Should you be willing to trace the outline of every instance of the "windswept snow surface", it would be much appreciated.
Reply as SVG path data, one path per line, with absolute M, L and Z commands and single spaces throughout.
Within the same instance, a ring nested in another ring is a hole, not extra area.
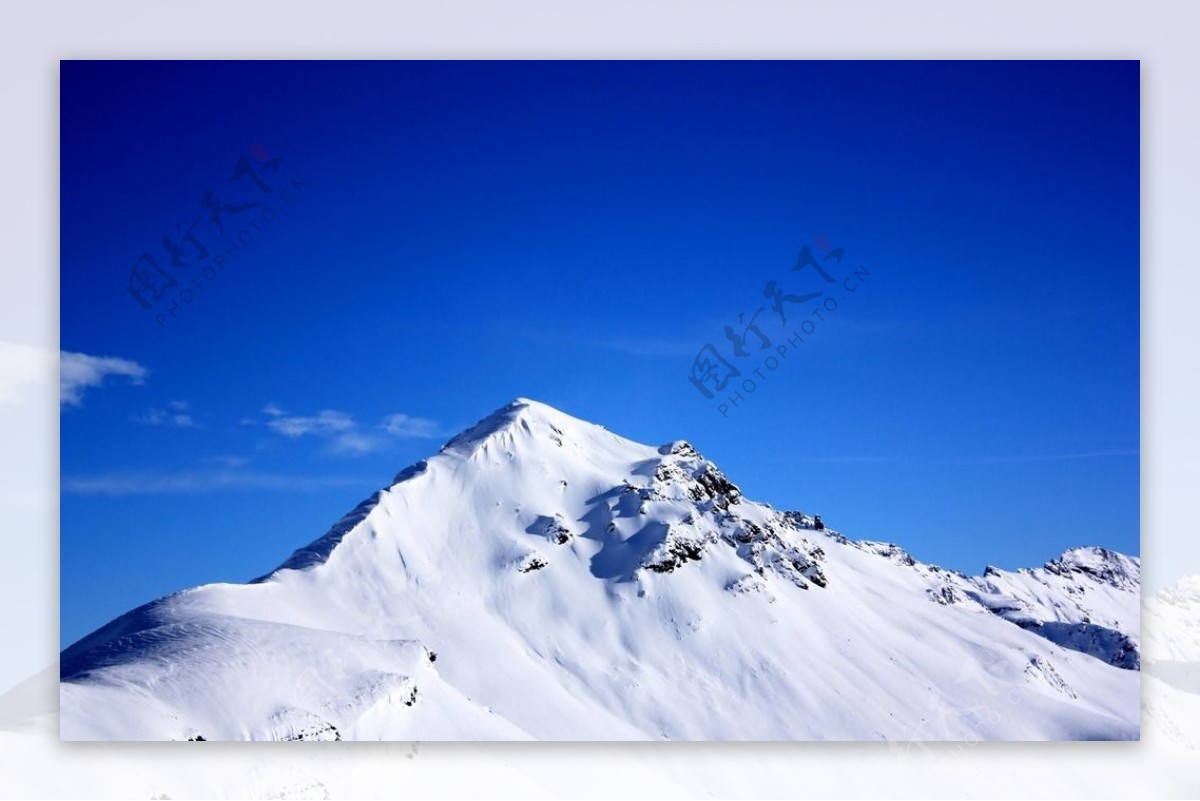
M 61 736 L 66 739 L 177 740 L 285 739 L 826 740 L 1132 739 L 1139 737 L 1139 561 L 1098 548 L 1077 548 L 1039 569 L 970 577 L 918 562 L 895 545 L 848 539 L 803 515 L 752 502 L 687 442 L 642 446 L 534 401 L 518 399 L 450 441 L 438 454 L 407 469 L 313 543 L 297 551 L 273 572 L 251 583 L 203 585 L 142 606 L 73 644 L 61 654 Z

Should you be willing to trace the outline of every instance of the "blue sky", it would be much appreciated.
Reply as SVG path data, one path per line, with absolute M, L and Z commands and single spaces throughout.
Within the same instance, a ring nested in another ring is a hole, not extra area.
M 61 346 L 70 356 L 61 426 L 61 640 L 67 644 L 132 606 L 186 586 L 258 577 L 449 436 L 517 396 L 532 397 L 646 443 L 689 438 L 753 498 L 820 515 L 850 536 L 897 541 L 921 559 L 966 571 L 1039 564 L 1073 545 L 1096 544 L 1139 553 L 1139 72 L 1137 62 L 311 62 L 63 62 L 61 70 Z M 697 352 L 710 342 L 742 375 L 709 400 L 688 380 Z M 176 283 L 144 308 L 126 287 L 143 252 Z M 757 319 L 772 348 L 737 358 L 723 329 L 764 306 Z M 730 392 L 791 336 L 786 357 L 722 416 Z M 785 326 L 762 294 L 771 279 L 787 294 L 825 293 L 811 302 L 785 304 Z M 807 244 L 835 281 L 792 267 Z M 174 267 L 162 236 L 182 248 Z M 830 298 L 837 310 L 812 316 Z

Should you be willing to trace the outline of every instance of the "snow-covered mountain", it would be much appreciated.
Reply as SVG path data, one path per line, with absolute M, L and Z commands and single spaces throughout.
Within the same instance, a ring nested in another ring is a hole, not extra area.
M 1118 667 L 1140 669 L 1139 610 L 1136 602 L 1140 588 L 1140 560 L 1104 548 L 1073 548 L 1040 568 L 1008 572 L 989 566 L 981 577 L 968 578 L 958 574 L 941 572 L 942 586 L 932 591 L 939 600 L 951 603 L 967 599 L 979 604 L 1008 621 L 1070 649 L 1088 653 Z
M 682 440 L 657 448 L 641 445 L 533 401 L 516 400 L 450 441 L 437 455 L 410 467 L 272 573 L 248 584 L 215 584 L 187 590 L 135 609 L 67 648 L 61 655 L 61 735 L 67 739 L 838 739 L 842 740 L 1129 739 L 1139 734 L 1139 560 L 1097 548 L 1077 548 L 1040 568 L 970 577 L 919 562 L 895 545 L 847 539 L 810 516 L 749 501 L 719 469 Z
M 1145 601 L 1144 612 L 1148 630 L 1158 632 L 1158 636 L 1147 640 L 1144 670 L 1148 686 L 1142 707 L 1148 723 L 1165 734 L 1172 745 L 1193 753 L 1200 749 L 1200 575 L 1192 575 L 1161 591 Z

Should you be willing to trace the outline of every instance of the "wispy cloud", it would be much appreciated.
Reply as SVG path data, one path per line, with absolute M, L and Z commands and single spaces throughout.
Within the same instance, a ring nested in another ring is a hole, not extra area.
M 1000 455 L 930 459 L 925 459 L 895 456 L 871 455 L 796 456 L 795 460 L 813 463 L 848 463 L 947 466 L 969 466 L 1001 464 L 1020 464 L 1040 462 L 1062 461 L 1135 456 L 1140 454 L 1140 449 L 1117 449 L 1018 455 Z
M 398 413 L 387 415 L 379 424 L 363 429 L 348 412 L 331 409 L 322 410 L 312 415 L 290 415 L 280 404 L 270 403 L 262 409 L 267 418 L 263 423 L 268 429 L 292 439 L 310 436 L 328 441 L 331 452 L 350 454 L 365 454 L 381 449 L 392 439 L 438 438 L 446 435 L 442 427 L 436 420 Z M 252 418 L 242 418 L 241 425 L 256 425 L 259 421 Z
M 1135 456 L 1140 454 L 1140 449 L 1114 449 L 1103 450 L 1046 454 L 989 456 L 948 461 L 946 464 L 967 465 L 1009 464 L 1054 461 L 1060 461 Z
M 294 438 L 309 435 L 325 436 L 352 431 L 356 427 L 351 415 L 335 410 L 323 410 L 313 416 L 289 416 L 276 407 L 277 411 L 268 411 L 273 417 L 265 424 L 271 429 L 285 436 Z
M 91 387 L 98 387 L 110 376 L 123 376 L 129 378 L 132 384 L 142 384 L 148 372 L 142 365 L 130 360 L 114 357 L 100 357 L 79 353 L 60 351 L 60 405 L 81 405 L 84 390 Z
M 371 479 L 347 476 L 300 476 L 266 472 L 241 471 L 236 469 L 217 469 L 174 472 L 127 472 L 62 477 L 61 488 L 63 492 L 80 495 L 104 495 L 111 496 L 186 493 L 245 489 L 304 492 L 339 486 L 371 486 Z
M 144 425 L 183 428 L 195 428 L 199 426 L 189 412 L 190 406 L 187 401 L 169 401 L 167 410 L 159 408 L 151 408 L 141 415 L 135 416 L 134 421 Z
M 340 434 L 332 440 L 332 449 L 336 452 L 359 454 L 367 453 L 377 450 L 384 444 L 383 440 L 379 437 L 354 431 Z
M 433 420 L 397 413 L 386 416 L 380 427 L 390 435 L 399 438 L 438 438 L 446 435 L 439 424 Z

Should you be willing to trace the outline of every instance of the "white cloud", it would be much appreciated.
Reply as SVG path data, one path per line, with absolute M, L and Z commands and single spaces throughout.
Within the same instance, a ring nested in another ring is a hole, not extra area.
M 323 410 L 314 416 L 287 416 L 281 411 L 268 411 L 273 407 L 267 407 L 267 413 L 274 417 L 267 422 L 267 426 L 278 433 L 293 438 L 311 434 L 319 436 L 326 436 L 354 430 L 355 424 L 351 416 L 343 412 L 335 410 Z
M 397 413 L 385 417 L 381 426 L 388 434 L 398 438 L 437 438 L 443 436 L 438 422 L 428 419 L 410 416 L 403 414 Z
M 1000 455 L 973 457 L 929 458 L 915 458 L 906 456 L 858 455 L 815 456 L 799 455 L 792 458 L 799 461 L 821 463 L 849 463 L 948 466 L 978 466 L 1092 459 L 1116 457 L 1128 457 L 1141 455 L 1138 448 L 1017 455 Z
M 187 471 L 168 473 L 162 471 L 100 474 L 87 476 L 63 476 L 61 483 L 62 492 L 83 495 L 106 495 L 113 496 L 204 492 L 209 491 L 247 489 L 290 491 L 309 491 L 338 486 L 370 486 L 371 480 L 346 476 L 292 476 L 274 473 L 240 471 L 235 469 Z
M 142 384 L 148 372 L 144 367 L 134 361 L 113 357 L 100 357 L 79 353 L 60 351 L 60 404 L 79 405 L 82 401 L 82 395 L 85 388 L 100 386 L 109 375 L 127 376 L 133 384 Z
M 383 443 L 379 438 L 357 432 L 349 432 L 340 435 L 333 441 L 333 450 L 340 452 L 355 453 L 359 454 L 373 451 L 379 448 Z
M 389 439 L 434 438 L 443 436 L 440 425 L 434 420 L 396 413 L 385 417 L 380 424 L 364 432 L 350 414 L 339 410 L 327 409 L 310 416 L 288 414 L 279 404 L 271 403 L 261 410 L 269 417 L 264 423 L 269 429 L 289 438 L 312 436 L 328 440 L 332 451 L 337 453 L 364 454 L 384 448 Z M 256 425 L 257 420 L 242 418 L 241 425 Z
M 193 428 L 199 426 L 191 415 L 177 411 L 166 411 L 156 408 L 151 408 L 145 413 L 133 419 L 137 422 L 145 425 L 156 426 L 164 426 L 180 428 Z M 170 404 L 174 409 L 187 408 L 186 402 L 175 401 Z

